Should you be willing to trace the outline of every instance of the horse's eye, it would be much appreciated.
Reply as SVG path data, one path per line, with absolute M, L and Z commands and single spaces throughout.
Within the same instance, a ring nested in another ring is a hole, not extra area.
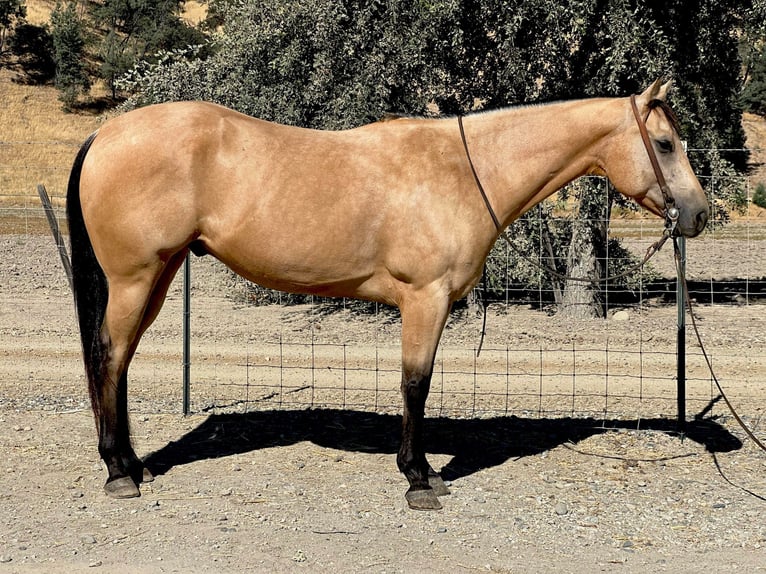
M 673 142 L 669 140 L 657 140 L 657 143 L 662 153 L 669 153 L 673 152 L 674 148 Z

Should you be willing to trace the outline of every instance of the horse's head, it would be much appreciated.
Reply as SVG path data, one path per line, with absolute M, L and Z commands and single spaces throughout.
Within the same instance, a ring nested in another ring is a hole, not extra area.
M 662 85 L 659 80 L 641 94 L 633 97 L 633 101 L 625 99 L 625 126 L 612 140 L 603 168 L 611 181 L 618 190 L 652 212 L 665 217 L 677 215 L 676 232 L 688 237 L 697 236 L 704 228 L 709 216 L 709 206 L 704 192 L 691 167 L 679 136 L 677 120 L 665 101 L 671 82 Z M 652 163 L 652 155 L 656 160 L 656 170 Z M 643 129 L 641 124 L 645 125 L 645 136 L 641 133 Z

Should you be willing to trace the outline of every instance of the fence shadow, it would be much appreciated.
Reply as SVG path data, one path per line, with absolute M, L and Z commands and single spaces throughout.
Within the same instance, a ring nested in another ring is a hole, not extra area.
M 203 459 L 218 458 L 273 447 L 309 441 L 319 446 L 347 451 L 392 454 L 398 451 L 401 416 L 332 409 L 314 410 L 284 410 L 237 414 L 214 414 L 181 438 L 150 454 L 144 463 L 156 475 L 163 475 L 173 468 Z M 452 455 L 450 462 L 439 471 L 445 480 L 454 480 L 503 463 L 511 459 L 539 454 L 563 444 L 580 442 L 585 439 L 617 428 L 653 430 L 677 435 L 676 421 L 662 419 L 620 420 L 607 420 L 563 418 L 549 419 L 529 419 L 514 417 L 497 417 L 484 419 L 426 419 L 426 452 Z M 703 446 L 710 452 L 728 452 L 742 448 L 742 442 L 714 420 L 698 418 L 686 424 L 685 437 Z

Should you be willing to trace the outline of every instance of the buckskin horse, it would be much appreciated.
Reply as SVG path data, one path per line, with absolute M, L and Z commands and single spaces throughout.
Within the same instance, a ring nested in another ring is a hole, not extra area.
M 412 509 L 439 509 L 439 496 L 449 492 L 424 453 L 424 412 L 437 344 L 452 304 L 466 295 L 479 280 L 486 257 L 502 230 L 526 211 L 580 175 L 605 174 L 618 191 L 659 216 L 673 215 L 675 232 L 692 238 L 704 229 L 710 209 L 681 145 L 675 118 L 665 101 L 669 85 L 657 81 L 641 94 L 623 98 L 597 98 L 509 108 L 444 119 L 398 118 L 344 131 L 319 131 L 264 122 L 211 103 L 182 102 L 153 105 L 110 119 L 82 145 L 71 170 L 67 198 L 75 298 L 90 396 L 98 433 L 98 449 L 108 471 L 106 494 L 119 498 L 140 496 L 139 483 L 153 479 L 130 444 L 127 398 L 127 371 L 142 335 L 158 315 L 172 279 L 188 252 L 212 255 L 245 278 L 266 287 L 291 292 L 366 299 L 396 306 L 401 314 L 403 429 L 397 465 L 410 484 L 405 498 Z

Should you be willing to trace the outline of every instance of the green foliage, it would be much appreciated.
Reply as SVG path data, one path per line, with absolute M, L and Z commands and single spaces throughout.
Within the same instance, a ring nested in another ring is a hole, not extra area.
M 690 148 L 741 148 L 744 144 L 739 95 L 742 87 L 741 62 L 736 32 L 745 25 L 758 29 L 757 13 L 750 0 L 688 2 L 635 0 L 527 0 L 518 3 L 501 0 L 422 0 L 415 2 L 376 0 L 211 0 L 207 51 L 196 47 L 166 51 L 154 62 L 141 62 L 124 77 L 122 87 L 131 94 L 129 107 L 180 99 L 208 99 L 265 119 L 314 128 L 347 128 L 377 119 L 386 112 L 454 114 L 514 104 L 592 96 L 621 96 L 640 91 L 660 76 L 674 77 L 676 87 L 671 98 Z M 690 157 L 702 183 L 718 201 L 721 220 L 743 205 L 744 187 L 737 178 L 722 179 L 744 169 L 747 155 L 715 151 Z M 510 229 L 521 246 L 543 241 L 561 272 L 578 263 L 567 257 L 572 242 L 581 240 L 580 232 L 602 243 L 594 252 L 596 257 L 608 247 L 599 223 L 574 233 L 570 222 L 560 229 L 544 216 L 542 229 L 524 218 Z M 618 199 L 610 193 L 605 206 L 586 201 L 578 209 L 582 219 L 598 222 Z M 496 261 L 513 260 L 511 265 L 502 264 L 530 285 L 541 275 L 510 254 L 501 254 Z M 492 289 L 501 271 L 490 269 L 488 280 Z
M 17 59 L 19 65 L 24 74 L 24 80 L 29 83 L 38 84 L 47 83 L 55 78 L 56 65 L 53 56 L 54 52 L 52 38 L 47 26 L 38 26 L 27 23 L 23 23 L 16 26 L 12 37 L 9 43 L 11 51 Z
M 204 99 L 218 102 L 249 114 L 286 123 L 319 128 L 344 128 L 377 119 L 386 111 L 405 111 L 409 113 L 424 113 L 430 98 L 429 88 L 437 71 L 433 67 L 428 40 L 434 35 L 423 28 L 437 25 L 442 16 L 435 6 L 425 7 L 423 3 L 386 3 L 325 0 L 308 0 L 300 2 L 266 0 L 262 2 L 212 2 L 211 7 L 227 23 L 222 31 L 212 35 L 213 55 L 203 61 L 188 59 L 178 52 L 167 54 L 154 66 L 140 66 L 123 84 L 135 92 L 135 105 L 178 99 Z M 434 18 L 423 18 L 426 12 Z
M 216 53 L 203 61 L 174 56 L 135 71 L 125 85 L 134 91 L 134 105 L 192 97 L 217 101 L 248 113 L 283 122 L 315 127 L 344 127 L 379 118 L 383 112 L 425 113 L 427 103 L 436 103 L 441 113 L 463 113 L 478 107 L 492 108 L 516 103 L 599 95 L 622 95 L 640 90 L 661 75 L 673 76 L 676 82 L 674 102 L 692 147 L 740 148 L 744 141 L 737 98 L 741 85 L 738 47 L 733 32 L 741 20 L 737 15 L 747 0 L 724 3 L 708 1 L 696 7 L 678 0 L 658 4 L 634 0 L 616 0 L 606 3 L 596 0 L 532 0 L 525 2 L 436 0 L 405 3 L 377 0 L 210 0 L 210 11 L 220 28 L 211 34 L 209 46 Z
M 71 110 L 79 95 L 90 88 L 90 81 L 85 69 L 84 58 L 85 43 L 83 25 L 76 12 L 75 2 L 68 2 L 64 5 L 58 1 L 51 15 L 52 33 L 51 31 L 54 53 L 54 59 L 56 66 L 55 84 L 60 93 L 59 98 L 66 110 Z
M 203 34 L 187 25 L 180 19 L 180 7 L 182 3 L 177 0 L 160 0 L 156 2 L 129 0 L 106 0 L 102 3 L 92 3 L 90 8 L 93 21 L 106 32 L 103 38 L 99 54 L 102 62 L 99 71 L 99 76 L 104 79 L 112 92 L 112 96 L 116 98 L 117 80 L 141 60 L 154 61 L 156 53 L 203 42 Z
M 763 182 L 759 182 L 753 194 L 752 199 L 752 203 L 762 208 L 766 208 L 766 186 Z

